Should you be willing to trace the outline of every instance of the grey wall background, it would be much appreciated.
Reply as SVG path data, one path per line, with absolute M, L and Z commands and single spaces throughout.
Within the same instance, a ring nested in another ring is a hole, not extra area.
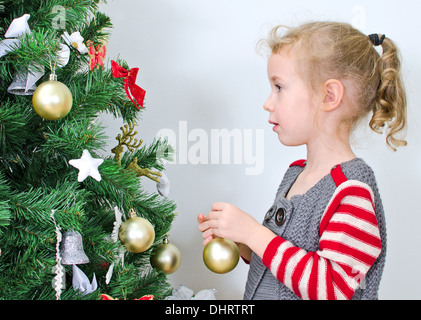
M 167 164 L 166 173 L 171 182 L 170 198 L 177 203 L 179 213 L 169 234 L 171 242 L 178 246 L 182 253 L 182 264 L 179 270 L 169 277 L 174 287 L 182 284 L 196 291 L 215 288 L 217 299 L 241 299 L 249 267 L 240 262 L 235 270 L 225 275 L 218 275 L 207 270 L 202 261 L 202 238 L 197 228 L 196 217 L 199 212 L 207 213 L 214 201 L 231 202 L 261 221 L 274 198 L 276 190 L 288 165 L 294 160 L 306 157 L 304 147 L 290 148 L 282 146 L 268 124 L 268 116 L 262 106 L 270 90 L 266 74 L 266 59 L 255 51 L 257 40 L 265 37 L 270 28 L 278 24 L 294 25 L 311 20 L 337 20 L 350 22 L 367 34 L 384 33 L 398 44 L 402 52 L 405 81 L 409 100 L 408 146 L 394 153 L 387 148 L 384 139 L 364 128 L 356 133 L 355 152 L 374 168 L 385 207 L 388 227 L 388 257 L 380 292 L 380 299 L 421 299 L 420 269 L 421 217 L 418 201 L 421 189 L 420 142 L 420 81 L 421 63 L 419 58 L 421 45 L 416 36 L 421 27 L 419 16 L 421 2 L 384 0 L 380 7 L 378 1 L 339 1 L 223 0 L 203 1 L 193 0 L 111 0 L 100 8 L 111 17 L 114 27 L 108 44 L 107 61 L 120 55 L 132 67 L 140 67 L 137 83 L 146 90 L 146 107 L 142 113 L 142 119 L 137 129 L 147 145 L 161 132 L 173 133 L 173 144 L 178 152 L 175 164 Z M 101 119 L 107 127 L 108 142 L 103 155 L 109 155 L 122 122 L 104 114 Z M 237 135 L 238 141 L 231 140 L 231 149 L 212 147 L 212 134 L 223 129 Z M 155 183 L 142 177 L 145 189 L 156 192 Z M 222 157 L 229 157 L 227 164 L 222 164 Z M 218 164 L 211 164 L 211 158 L 220 160 Z M 246 157 L 246 148 L 252 148 L 250 153 Z M 260 166 L 255 160 L 263 161 Z

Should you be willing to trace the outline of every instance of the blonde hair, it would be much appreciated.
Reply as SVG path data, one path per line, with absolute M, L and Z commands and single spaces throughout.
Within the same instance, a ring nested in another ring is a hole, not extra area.
M 273 53 L 278 53 L 283 49 L 297 48 L 300 61 L 298 67 L 305 79 L 313 89 L 317 89 L 327 80 L 333 78 L 340 80 L 350 80 L 352 85 L 345 93 L 345 98 L 358 108 L 352 110 L 350 118 L 346 120 L 352 128 L 367 115 L 372 114 L 369 125 L 372 130 L 380 134 L 385 133 L 387 145 L 396 152 L 396 147 L 407 145 L 405 140 L 395 137 L 406 128 L 406 96 L 401 75 L 401 66 L 398 49 L 392 40 L 386 37 L 381 44 L 383 51 L 380 56 L 369 37 L 347 23 L 333 22 L 310 22 L 294 28 L 279 26 L 272 29 L 268 38 L 264 40 Z M 279 34 L 282 28 L 288 29 L 284 35 Z

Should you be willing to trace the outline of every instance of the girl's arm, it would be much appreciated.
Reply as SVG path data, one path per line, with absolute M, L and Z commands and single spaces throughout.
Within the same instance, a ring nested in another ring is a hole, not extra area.
M 277 236 L 270 230 L 260 224 L 252 217 L 231 204 L 223 203 L 215 203 L 203 222 L 199 226 L 206 241 L 210 241 L 214 235 L 230 239 L 244 244 L 262 258 L 263 262 L 279 280 L 292 290 L 295 294 L 304 299 L 350 299 L 361 281 L 380 254 L 382 246 L 374 208 L 374 197 L 369 186 L 360 182 L 350 180 L 341 184 L 336 190 L 322 218 L 320 225 L 320 233 L 319 250 L 314 252 L 308 252 L 296 246 L 291 242 Z
M 281 237 L 275 237 L 269 244 L 262 256 L 263 262 L 279 280 L 292 290 L 295 294 L 304 299 L 351 299 L 361 281 L 380 254 L 382 248 L 379 230 L 374 208 L 374 198 L 370 189 L 366 184 L 351 182 L 345 183 L 338 188 L 323 216 L 320 226 L 320 233 L 319 250 L 315 252 L 307 252 Z

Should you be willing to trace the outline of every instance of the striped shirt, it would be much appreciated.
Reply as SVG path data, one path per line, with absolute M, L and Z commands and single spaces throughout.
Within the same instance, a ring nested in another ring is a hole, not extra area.
M 372 189 L 368 184 L 355 180 L 348 180 L 343 173 L 340 164 L 331 171 L 336 187 L 320 219 L 317 249 L 312 251 L 306 250 L 295 245 L 293 241 L 289 241 L 280 236 L 276 236 L 269 244 L 264 254 L 262 262 L 278 280 L 300 298 L 305 299 L 351 299 L 358 288 L 364 285 L 363 279 L 376 261 L 382 251 L 382 242 L 376 214 L 375 199 Z
M 308 252 L 295 246 L 281 237 L 274 238 L 266 250 L 263 258 L 263 262 L 275 276 L 296 294 L 303 299 L 351 299 L 355 290 L 381 252 L 381 241 L 374 206 L 374 198 L 370 187 L 360 182 L 351 180 L 341 184 L 335 192 L 321 220 L 319 250 L 315 252 Z

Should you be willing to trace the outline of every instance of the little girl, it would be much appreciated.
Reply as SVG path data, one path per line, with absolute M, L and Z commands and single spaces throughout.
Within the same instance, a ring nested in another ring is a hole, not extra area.
M 282 144 L 289 146 L 307 145 L 307 159 L 293 162 L 288 169 L 277 191 L 274 202 L 261 225 L 250 215 L 230 203 L 213 203 L 211 211 L 206 216 L 199 214 L 198 219 L 205 245 L 215 237 L 222 237 L 236 241 L 244 261 L 251 263 L 244 296 L 246 299 L 376 299 L 385 262 L 386 246 L 385 217 L 373 170 L 360 158 L 356 157 L 350 146 L 350 136 L 359 121 L 371 115 L 370 128 L 379 133 L 385 132 L 387 145 L 394 150 L 407 143 L 396 136 L 406 127 L 406 98 L 400 74 L 400 63 L 396 46 L 387 36 L 377 34 L 366 36 L 347 23 L 316 22 L 289 29 L 284 35 L 280 35 L 281 25 L 273 29 L 267 42 L 271 49 L 267 70 L 272 90 L 263 108 L 269 112 L 269 121 Z M 382 55 L 378 53 L 374 46 L 382 46 Z

